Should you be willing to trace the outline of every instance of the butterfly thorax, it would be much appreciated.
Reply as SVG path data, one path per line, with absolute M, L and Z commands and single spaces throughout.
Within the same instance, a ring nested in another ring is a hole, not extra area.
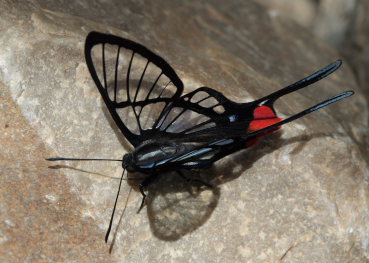
M 168 142 L 157 140 L 146 140 L 137 147 L 135 149 L 132 153 L 128 153 L 123 156 L 123 161 L 122 165 L 130 172 L 135 172 L 152 173 L 153 170 L 158 171 L 167 169 L 167 160 L 169 160 L 176 156 L 180 155 L 190 150 L 193 146 L 188 144 L 184 144 L 172 142 Z

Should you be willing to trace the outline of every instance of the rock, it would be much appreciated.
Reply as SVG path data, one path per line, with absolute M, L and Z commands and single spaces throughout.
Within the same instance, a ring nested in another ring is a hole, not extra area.
M 299 0 L 295 1 L 283 0 L 259 0 L 255 1 L 265 5 L 271 14 L 277 16 L 282 16 L 285 18 L 289 18 L 304 27 L 311 29 L 314 23 L 314 19 L 317 17 L 318 3 L 320 1 L 310 0 Z
M 340 49 L 343 54 L 345 58 L 352 68 L 359 86 L 362 90 L 365 97 L 369 101 L 369 32 L 369 21 L 368 17 L 369 11 L 369 3 L 366 1 L 358 0 L 356 4 L 355 12 L 354 13 L 343 44 Z M 363 156 L 369 156 L 369 147 L 365 147 L 367 148 L 363 148 Z M 366 145 L 368 146 L 369 136 L 365 136 L 362 140 L 367 141 Z
M 25 261 L 98 262 L 271 262 L 277 261 L 300 262 L 363 262 L 369 258 L 368 237 L 368 157 L 361 153 L 367 148 L 368 113 L 366 101 L 356 85 L 350 68 L 346 65 L 335 74 L 309 88 L 287 96 L 277 103 L 276 108 L 283 116 L 290 115 L 345 90 L 354 89 L 357 95 L 285 126 L 280 132 L 270 136 L 254 147 L 223 159 L 200 175 L 214 183 L 214 189 L 196 188 L 173 176 L 162 175 L 160 180 L 150 188 L 147 209 L 136 215 L 141 199 L 140 193 L 133 190 L 126 204 L 132 183 L 123 185 L 112 237 L 116 236 L 111 256 L 103 240 L 110 216 L 122 170 L 119 163 L 65 162 L 53 167 L 62 169 L 47 169 L 51 164 L 43 159 L 51 156 L 118 158 L 131 149 L 107 113 L 84 62 L 84 38 L 92 30 L 123 36 L 143 44 L 167 60 L 185 83 L 186 92 L 205 85 L 220 91 L 232 100 L 248 101 L 261 97 L 312 73 L 338 58 L 336 51 L 322 43 L 300 27 L 280 17 L 274 17 L 261 6 L 253 2 L 229 1 L 190 2 L 158 1 L 133 2 L 79 1 L 72 4 L 66 1 L 44 1 L 40 4 L 28 2 L 18 3 L 3 0 L 0 4 L 3 13 L 0 19 L 2 48 L 0 52 L 1 112 L 0 141 L 1 145 L 0 172 L 1 203 L 0 261 L 5 262 Z M 126 209 L 119 228 L 115 230 L 125 203 Z
M 368 72 L 369 60 L 369 50 L 368 45 L 369 39 L 368 35 L 369 29 L 368 22 L 369 4 L 367 1 L 363 1 L 359 0 L 361 1 L 357 1 L 357 6 L 354 13 L 353 20 L 348 31 L 343 45 L 341 49 L 347 59 L 350 63 L 356 75 L 359 86 L 362 88 L 367 100 L 369 100 L 369 76 Z
M 313 32 L 319 37 L 331 45 L 336 47 L 340 47 L 344 42 L 353 19 L 355 15 L 355 11 L 357 8 L 357 0 L 351 1 L 340 0 L 336 1 L 332 0 L 321 0 L 319 4 L 318 11 L 316 16 L 314 20 L 313 28 Z
M 106 248 L 99 238 L 101 231 L 95 223 L 93 217 L 83 212 L 85 208 L 80 193 L 73 192 L 67 177 L 59 171 L 49 169 L 44 158 L 51 155 L 52 151 L 46 149 L 45 144 L 37 133 L 35 127 L 30 126 L 27 119 L 23 116 L 19 108 L 11 99 L 8 93 L 7 87 L 0 83 L 1 96 L 0 101 L 1 114 L 0 123 L 0 193 L 0 262 L 86 262 L 89 255 L 81 251 L 86 250 L 93 254 L 95 262 L 109 262 L 106 253 Z
M 353 22 L 353 21 L 357 20 L 357 16 L 365 13 L 363 7 L 366 1 L 360 0 L 344 1 L 346 0 L 300 0 L 296 1 L 280 0 L 256 0 L 265 6 L 273 16 L 282 16 L 286 19 L 290 19 L 292 23 L 295 22 L 304 27 L 308 30 L 313 32 L 315 35 L 331 45 L 338 48 L 342 46 L 348 39 Z

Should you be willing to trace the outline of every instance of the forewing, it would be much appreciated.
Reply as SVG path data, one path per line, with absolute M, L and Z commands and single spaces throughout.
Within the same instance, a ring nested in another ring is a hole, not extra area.
M 183 90 L 183 84 L 175 72 L 166 61 L 143 46 L 130 40 L 110 35 L 95 32 L 91 32 L 87 37 L 85 47 L 85 52 L 86 62 L 92 77 L 108 109 L 117 125 L 129 142 L 134 146 L 136 146 L 149 137 L 155 132 L 152 128 L 162 114 L 164 110 L 168 108 L 171 103 L 180 97 Z

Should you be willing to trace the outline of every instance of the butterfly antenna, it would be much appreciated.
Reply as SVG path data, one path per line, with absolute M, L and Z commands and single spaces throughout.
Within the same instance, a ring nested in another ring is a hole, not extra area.
M 258 134 L 267 132 L 280 126 L 295 120 L 304 116 L 312 112 L 336 102 L 351 96 L 355 93 L 352 91 L 347 91 L 343 93 L 342 93 L 322 102 L 314 106 L 302 111 L 301 112 L 294 115 L 279 122 L 269 126 L 262 129 L 257 130 L 253 132 L 249 133 L 245 136 L 242 137 L 245 138 L 249 138 L 254 136 Z
M 111 217 L 108 229 L 105 236 L 105 242 L 107 243 L 109 236 L 109 235 L 111 231 L 113 220 L 115 212 L 118 199 L 120 191 L 123 178 L 125 171 L 125 169 L 124 168 L 119 184 L 118 192 L 117 193 L 115 202 Z
M 45 160 L 50 161 L 118 161 L 122 162 L 122 160 L 120 159 L 89 159 L 73 158 L 66 158 L 60 157 L 57 157 L 53 158 L 48 158 Z
M 125 203 L 125 205 L 120 218 L 116 229 L 110 246 L 109 251 L 110 255 L 112 252 L 113 246 L 114 246 L 118 231 L 118 229 L 121 224 L 121 222 L 127 208 L 128 203 L 130 196 L 132 192 L 132 188 L 131 186 L 127 196 Z
M 303 88 L 312 84 L 322 79 L 329 75 L 335 71 L 342 65 L 342 61 L 341 60 L 337 60 L 324 68 L 314 73 L 309 76 L 290 85 L 282 89 L 268 95 L 255 101 L 253 101 L 257 104 L 262 105 L 267 104 L 268 106 L 272 106 L 274 102 L 275 101 L 279 98 L 285 95 Z

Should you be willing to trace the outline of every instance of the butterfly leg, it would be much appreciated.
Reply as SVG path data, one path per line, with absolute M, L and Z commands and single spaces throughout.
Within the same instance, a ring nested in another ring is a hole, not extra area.
M 176 171 L 180 177 L 184 179 L 185 181 L 189 183 L 193 182 L 197 182 L 202 184 L 203 185 L 204 185 L 209 188 L 210 188 L 214 187 L 210 184 L 199 179 L 192 179 L 185 176 L 182 172 L 178 170 L 179 171 Z
M 155 174 L 153 174 L 151 175 L 145 179 L 139 185 L 139 189 L 143 197 L 142 200 L 141 204 L 137 212 L 138 213 L 140 212 L 143 207 L 145 203 L 146 196 L 147 196 L 144 191 L 145 191 L 145 187 L 146 189 L 152 182 L 155 177 Z

